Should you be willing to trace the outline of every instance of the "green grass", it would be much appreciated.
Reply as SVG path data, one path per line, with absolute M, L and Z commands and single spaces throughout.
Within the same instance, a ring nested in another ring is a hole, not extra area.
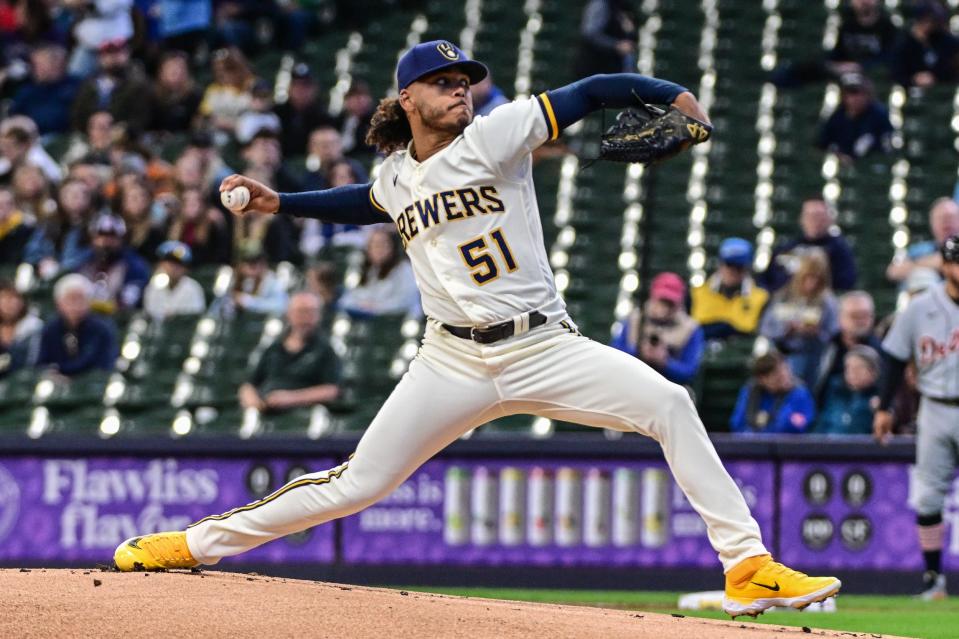
M 959 599 L 936 602 L 921 602 L 905 596 L 879 596 L 841 595 L 837 601 L 837 613 L 812 613 L 782 612 L 766 613 L 758 618 L 758 623 L 792 626 L 805 626 L 854 632 L 863 632 L 929 639 L 956 639 L 959 635 Z M 729 616 L 717 611 L 680 611 L 676 608 L 679 593 L 657 592 L 547 590 L 479 588 L 437 588 L 415 587 L 405 589 L 462 596 L 536 602 L 594 606 L 664 613 L 681 613 L 685 615 L 729 620 Z M 748 617 L 739 617 L 736 622 L 743 622 Z

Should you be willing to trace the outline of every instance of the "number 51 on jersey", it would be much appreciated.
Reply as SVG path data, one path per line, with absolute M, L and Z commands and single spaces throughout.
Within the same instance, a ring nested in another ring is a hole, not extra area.
M 481 286 L 497 278 L 500 274 L 500 268 L 493 256 L 491 246 L 495 246 L 508 272 L 515 272 L 518 268 L 501 228 L 497 228 L 489 233 L 490 242 L 487 242 L 487 236 L 480 236 L 464 243 L 458 247 L 474 281 Z

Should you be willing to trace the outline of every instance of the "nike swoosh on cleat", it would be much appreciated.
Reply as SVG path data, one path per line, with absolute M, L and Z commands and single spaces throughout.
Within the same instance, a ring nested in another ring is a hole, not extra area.
M 141 549 L 137 542 L 139 542 L 141 538 L 133 538 L 135 539 L 131 539 L 128 543 L 128 547 L 129 546 L 136 549 Z
M 760 587 L 776 592 L 778 592 L 780 589 L 778 582 L 774 582 L 774 586 L 771 586 L 753 581 L 754 582 L 749 582 Z

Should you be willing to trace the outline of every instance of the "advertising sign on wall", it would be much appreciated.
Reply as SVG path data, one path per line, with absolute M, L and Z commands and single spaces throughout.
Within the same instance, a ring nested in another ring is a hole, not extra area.
M 343 521 L 342 558 L 349 563 L 443 563 L 497 565 L 574 565 L 718 567 L 718 560 L 707 539 L 705 525 L 678 488 L 664 463 L 655 461 L 591 462 L 578 461 L 533 463 L 444 460 L 429 461 L 387 499 Z M 772 534 L 774 498 L 773 463 L 763 462 L 731 462 L 726 466 L 743 491 L 766 537 Z
M 167 530 L 181 530 L 194 521 L 254 501 L 282 485 L 291 477 L 332 466 L 332 460 L 313 460 L 308 463 L 277 460 L 262 461 L 178 458 L 0 458 L 0 560 L 111 562 L 114 548 L 123 540 L 134 535 Z M 256 549 L 231 561 L 260 562 L 308 561 L 327 562 L 334 560 L 333 526 L 322 526 Z

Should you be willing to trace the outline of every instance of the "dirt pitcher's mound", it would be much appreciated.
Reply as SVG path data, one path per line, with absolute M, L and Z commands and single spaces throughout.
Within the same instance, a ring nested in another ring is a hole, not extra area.
M 526 603 L 456 597 L 219 572 L 131 573 L 125 574 L 99 571 L 35 569 L 31 570 L 0 570 L 0 637 L 277 637 L 320 637 L 362 639 L 425 638 L 506 639 L 531 637 L 570 638 L 601 637 L 605 639 L 733 638 L 806 637 L 802 629 L 718 621 L 596 608 Z M 814 630 L 813 636 L 841 636 L 833 632 Z M 844 637 L 868 635 L 841 633 Z

